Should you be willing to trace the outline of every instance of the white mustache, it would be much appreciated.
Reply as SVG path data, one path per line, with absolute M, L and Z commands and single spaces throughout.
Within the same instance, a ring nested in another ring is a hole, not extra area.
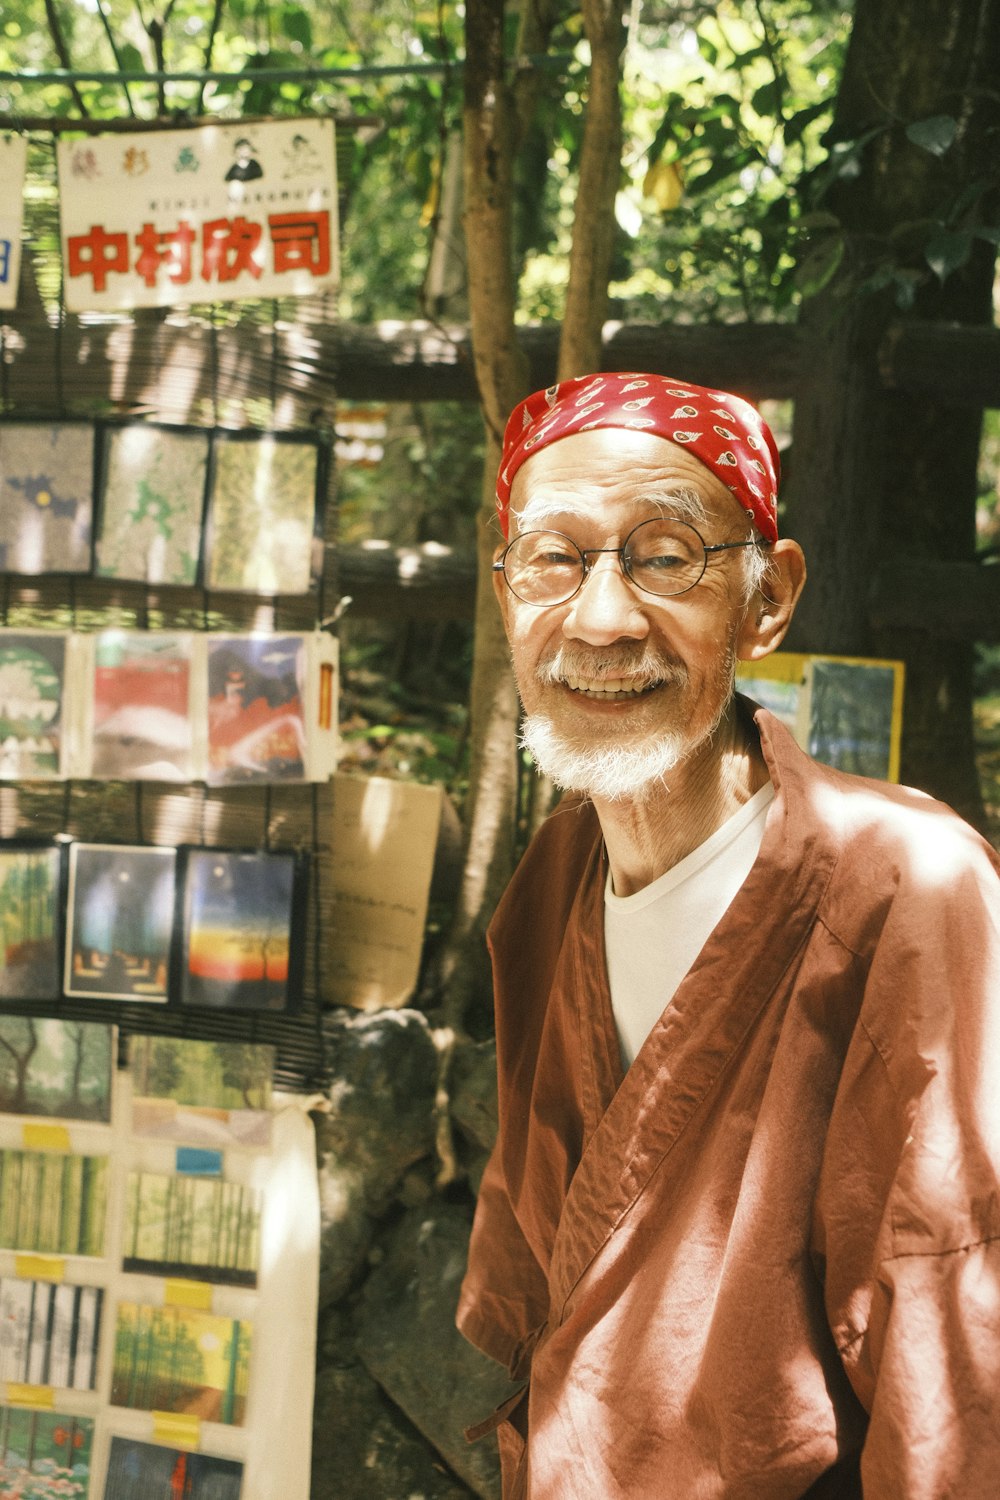
M 599 682 L 607 680 L 625 680 L 645 686 L 664 683 L 684 683 L 688 673 L 680 663 L 668 661 L 651 651 L 645 649 L 638 652 L 626 647 L 613 647 L 598 653 L 569 646 L 560 646 L 553 656 L 536 667 L 536 679 L 545 684 L 562 684 L 568 678 Z

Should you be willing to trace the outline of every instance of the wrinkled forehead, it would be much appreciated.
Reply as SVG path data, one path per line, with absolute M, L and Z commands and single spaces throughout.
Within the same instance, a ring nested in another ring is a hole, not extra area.
M 559 438 L 526 459 L 515 476 L 511 491 L 511 533 L 578 523 L 622 530 L 658 514 L 673 514 L 696 525 L 737 527 L 741 533 L 747 529 L 748 515 L 729 490 L 690 452 L 654 433 L 598 429 Z

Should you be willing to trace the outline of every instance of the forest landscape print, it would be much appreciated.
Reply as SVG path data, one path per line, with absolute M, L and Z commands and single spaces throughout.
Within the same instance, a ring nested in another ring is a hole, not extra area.
M 94 1425 L 93 1418 L 48 1410 L 0 1406 L 0 1496 L 5 1500 L 87 1500 Z
M 63 1019 L 0 1015 L 0 1113 L 107 1122 L 111 1119 L 112 1062 L 113 1028 L 99 1023 Z
M 181 982 L 182 1004 L 260 1010 L 284 1010 L 289 1006 L 291 934 L 296 861 L 292 854 L 189 850 L 185 870 L 184 966 Z
M 49 1000 L 57 998 L 59 991 L 58 915 L 60 892 L 60 851 L 55 846 L 47 848 L 0 848 L 0 999 Z
M 123 1302 L 118 1305 L 115 1331 L 111 1394 L 112 1405 L 198 1416 L 203 1420 L 241 1426 L 244 1417 L 248 1383 L 252 1328 L 248 1322 L 188 1308 Z
M 212 1147 L 233 1143 L 251 1146 L 268 1146 L 270 1139 L 271 1084 L 275 1050 L 272 1046 L 240 1042 L 208 1042 L 137 1034 L 129 1037 L 129 1069 L 132 1078 L 134 1131 L 140 1135 Z
M 133 846 L 74 844 L 70 848 L 68 943 L 64 984 L 67 995 L 100 997 L 135 1001 L 166 1002 L 171 940 L 173 930 L 176 852 L 172 849 Z
M 243 1465 L 239 1462 L 202 1453 L 181 1450 L 116 1435 L 112 1437 L 103 1500 L 240 1500 Z
M 186 1276 L 209 1282 L 255 1287 L 259 1253 L 260 1192 L 247 1185 L 216 1177 L 131 1172 L 127 1183 L 123 1267 L 125 1271 L 164 1276 Z

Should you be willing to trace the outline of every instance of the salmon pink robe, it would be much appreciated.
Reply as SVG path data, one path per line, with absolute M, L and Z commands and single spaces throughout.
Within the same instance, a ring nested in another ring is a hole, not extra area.
M 995 1500 L 1000 1493 L 1000 867 L 990 848 L 948 809 L 919 793 L 846 776 L 810 761 L 778 721 L 761 709 L 755 717 L 776 792 L 757 862 L 623 1078 L 602 948 L 605 859 L 597 818 L 587 801 L 564 800 L 527 851 L 490 929 L 496 992 L 500 1135 L 482 1184 L 458 1318 L 464 1334 L 528 1387 L 482 1428 L 498 1427 L 506 1500 L 797 1500 L 804 1495 L 892 1500 Z

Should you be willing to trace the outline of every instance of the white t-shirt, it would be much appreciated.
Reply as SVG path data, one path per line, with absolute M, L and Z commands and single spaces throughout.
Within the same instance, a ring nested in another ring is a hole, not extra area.
M 624 897 L 614 894 L 609 870 L 605 893 L 605 942 L 611 998 L 624 1067 L 629 1067 L 711 933 L 747 877 L 760 848 L 768 809 L 775 791 L 769 782 L 702 844 L 671 869 L 637 893 Z

